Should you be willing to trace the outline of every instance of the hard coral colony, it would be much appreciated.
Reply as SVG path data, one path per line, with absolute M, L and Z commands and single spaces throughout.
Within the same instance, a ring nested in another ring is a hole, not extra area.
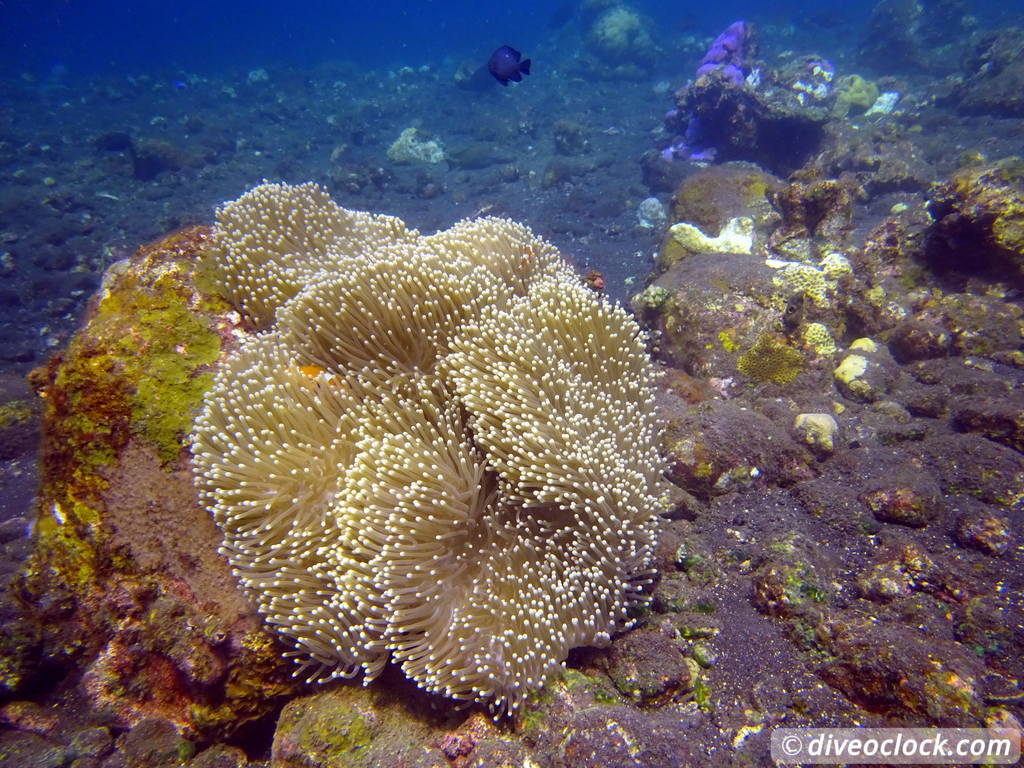
M 497 711 L 514 708 L 558 666 L 571 647 L 601 643 L 629 622 L 627 612 L 650 579 L 655 523 L 662 496 L 650 383 L 652 371 L 638 327 L 624 312 L 582 285 L 554 248 L 521 226 L 497 217 L 469 220 L 424 237 L 392 218 L 342 210 L 318 186 L 264 184 L 218 210 L 216 276 L 225 295 L 263 332 L 250 337 L 223 362 L 192 435 L 196 482 L 223 535 L 223 552 L 269 624 L 294 645 L 293 653 L 312 681 L 363 674 L 370 682 L 391 658 L 421 687 L 456 699 L 487 702 Z

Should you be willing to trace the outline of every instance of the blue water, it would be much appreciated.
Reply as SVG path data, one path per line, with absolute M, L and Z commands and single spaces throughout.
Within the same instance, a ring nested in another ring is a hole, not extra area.
M 73 75 L 118 72 L 137 74 L 172 69 L 205 74 L 284 63 L 300 65 L 326 60 L 347 60 L 366 67 L 436 65 L 448 57 L 474 56 L 507 42 L 527 51 L 555 37 L 552 16 L 568 3 L 522 0 L 510 2 L 380 0 L 369 4 L 310 0 L 289 4 L 275 0 L 140 2 L 49 0 L 10 0 L 0 3 L 0 74 L 9 77 L 27 73 L 42 79 L 56 71 Z M 800 26 L 823 18 L 855 41 L 873 4 L 870 0 L 837 4 L 808 0 L 768 3 L 728 0 L 712 4 L 666 0 L 638 0 L 630 4 L 650 16 L 663 38 L 689 33 L 712 36 L 737 17 L 768 24 Z M 988 23 L 1002 15 L 1021 12 L 1022 3 L 985 0 L 968 4 L 974 14 Z
M 456 2 L 383 0 L 371 3 L 350 3 L 315 0 L 286 4 L 279 0 L 143 2 L 48 0 L 19 0 L 0 3 L 0 65 L 5 76 L 27 73 L 43 78 L 58 68 L 73 75 L 118 72 L 133 74 L 175 68 L 201 73 L 282 63 L 311 64 L 331 58 L 351 61 L 367 67 L 436 64 L 448 57 L 473 56 L 506 42 L 528 51 L 558 33 L 551 20 L 561 3 L 525 0 L 513 3 L 460 0 Z M 806 13 L 821 13 L 821 4 L 813 1 L 772 3 L 770 10 L 759 10 L 761 3 L 729 1 L 712 4 L 650 0 L 631 4 L 652 17 L 665 37 L 689 33 L 712 36 L 734 19 L 745 17 L 770 23 L 797 23 Z M 850 3 L 842 8 L 842 17 L 854 21 L 866 14 L 872 3 Z

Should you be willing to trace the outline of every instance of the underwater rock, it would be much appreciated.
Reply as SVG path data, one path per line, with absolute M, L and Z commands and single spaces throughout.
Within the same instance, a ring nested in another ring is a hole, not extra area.
M 798 436 L 815 451 L 822 454 L 830 454 L 836 449 L 839 427 L 834 417 L 827 413 L 800 413 L 794 418 L 793 429 Z
M 660 230 L 665 226 L 667 219 L 667 215 L 665 207 L 657 197 L 650 196 L 641 201 L 637 207 L 637 226 L 642 229 L 649 229 Z
M 949 354 L 952 344 L 951 336 L 944 329 L 942 325 L 931 324 L 915 318 L 898 324 L 890 333 L 888 339 L 888 347 L 894 358 L 901 363 L 937 358 Z
M 793 94 L 799 104 L 809 107 L 821 108 L 833 101 L 835 69 L 829 61 L 817 55 L 808 55 L 792 59 L 774 73 L 774 84 Z
M 1018 632 L 1017 627 L 1024 625 L 1024 608 L 1012 595 L 999 590 L 972 599 L 957 609 L 955 618 L 957 638 L 968 647 L 979 649 L 990 668 L 997 667 L 1011 679 L 1021 680 L 1024 675 L 1024 655 L 1020 654 L 1014 638 Z M 1019 683 L 1001 686 L 998 695 L 991 697 L 995 701 L 1007 701 L 1020 700 L 1022 694 Z
M 671 157 L 666 157 L 663 152 L 653 149 L 643 153 L 640 159 L 640 165 L 643 184 L 653 193 L 671 193 L 687 175 L 691 168 L 686 164 L 677 162 Z
M 997 397 L 976 396 L 959 399 L 954 403 L 953 416 L 956 425 L 964 431 L 979 433 L 990 439 L 1024 453 L 1024 395 L 1018 391 L 1004 394 Z
M 875 72 L 883 75 L 897 72 L 916 73 L 948 73 L 954 71 L 960 59 L 974 21 L 970 15 L 969 3 L 965 0 L 880 0 L 871 10 L 859 49 L 859 58 Z
M 966 68 L 970 75 L 954 89 L 951 97 L 961 113 L 974 115 L 1009 116 L 1024 116 L 1024 28 L 1008 27 L 985 35 L 976 45 L 966 64 Z
M 549 188 L 556 187 L 571 181 L 579 177 L 593 172 L 595 167 L 593 162 L 574 158 L 553 157 L 545 166 L 541 175 L 541 188 Z
M 23 378 L 0 374 L 0 461 L 6 461 L 33 451 L 38 445 L 39 418 L 41 410 L 39 400 L 35 398 Z
M 630 300 L 634 311 L 650 332 L 656 355 L 666 363 L 700 379 L 721 381 L 726 387 L 744 378 L 787 386 L 803 372 L 810 376 L 800 387 L 813 387 L 829 366 L 824 363 L 835 349 L 833 329 L 838 325 L 841 302 L 835 278 L 827 271 L 830 262 L 823 260 L 824 266 L 766 259 L 744 253 L 697 253 L 681 259 Z
M 475 60 L 464 60 L 459 62 L 452 77 L 456 86 L 463 90 L 477 92 L 486 92 L 494 86 L 494 80 L 486 65 L 482 65 Z
M 1024 158 L 1011 157 L 989 165 L 968 166 L 955 172 L 949 181 L 935 185 L 930 193 L 929 210 L 936 221 L 927 237 L 926 250 L 929 261 L 947 276 L 967 281 L 974 275 L 989 283 L 1005 281 L 1014 287 L 1024 287 Z
M 816 181 L 819 177 L 840 179 L 847 188 L 869 198 L 892 192 L 922 192 L 934 181 L 935 172 L 919 151 L 905 129 L 888 122 L 862 119 L 856 125 L 846 120 L 831 120 L 824 129 L 821 150 L 806 166 L 793 176 L 798 180 Z
M 144 719 L 117 740 L 119 756 L 125 768 L 174 768 L 189 760 L 195 753 L 195 744 L 181 736 L 174 724 L 167 721 L 154 718 Z
M 677 642 L 658 629 L 650 626 L 634 631 L 610 649 L 608 674 L 618 690 L 627 698 L 645 707 L 658 707 L 670 702 L 693 688 L 695 681 Z
M 777 215 L 768 199 L 768 194 L 781 187 L 782 182 L 751 164 L 734 162 L 701 168 L 684 179 L 676 189 L 671 202 L 668 220 L 669 225 L 686 224 L 680 229 L 690 232 L 695 229 L 712 240 L 723 236 L 723 230 L 731 222 L 748 219 L 751 231 L 743 234 L 751 242 L 740 248 L 725 248 L 735 252 L 760 252 L 771 228 L 776 223 Z M 706 242 L 701 246 L 688 248 L 669 230 L 663 238 L 655 266 L 657 273 L 663 272 L 689 252 L 711 252 L 719 249 Z
M 134 142 L 129 148 L 132 160 L 134 177 L 141 181 L 150 181 L 156 179 L 160 174 L 175 172 L 187 168 L 197 167 L 201 164 L 199 160 L 171 142 L 160 140 L 145 140 Z
M 847 353 L 833 371 L 836 386 L 843 395 L 852 400 L 865 403 L 879 400 L 890 391 L 898 374 L 898 368 L 886 349 L 867 337 L 853 340 L 847 349 Z
M 886 340 L 893 357 L 902 364 L 939 359 L 947 356 L 984 357 L 996 362 L 1017 367 L 1024 367 L 1024 354 L 1018 346 L 1024 327 L 1024 307 L 1000 297 L 998 288 L 989 295 L 935 291 L 923 288 L 918 292 L 890 291 L 881 307 L 892 312 L 891 317 L 877 317 L 878 328 L 887 327 Z M 864 303 L 870 306 L 872 298 L 881 299 L 882 290 L 864 296 Z
M 568 119 L 559 119 L 552 125 L 552 130 L 555 153 L 570 156 L 583 154 L 589 151 L 590 146 L 589 131 L 581 123 Z
M 1007 517 L 980 510 L 972 510 L 965 513 L 958 519 L 955 535 L 957 542 L 965 547 L 977 550 L 993 556 L 1003 556 L 1013 544 L 1014 538 L 1011 523 Z
M 834 88 L 835 100 L 831 110 L 833 117 L 846 118 L 852 111 L 855 115 L 866 113 L 875 103 L 879 96 L 878 86 L 873 82 L 866 80 L 857 74 L 850 74 L 838 79 Z
M 90 704 L 123 728 L 156 716 L 188 734 L 205 738 L 223 737 L 272 708 L 274 697 L 297 689 L 276 644 L 242 596 L 217 547 L 220 538 L 208 515 L 197 505 L 182 441 L 223 346 L 230 347 L 238 318 L 223 301 L 202 292 L 196 256 L 209 245 L 207 229 L 196 227 L 172 234 L 110 267 L 82 328 L 67 347 L 33 377 L 44 400 L 41 493 L 32 554 L 18 580 L 23 612 L 40 633 L 43 668 L 84 672 L 84 689 Z
M 978 687 L 981 674 L 981 665 L 959 645 L 949 641 L 937 643 L 935 638 L 922 636 L 917 628 L 890 624 L 879 626 L 866 617 L 860 621 L 834 621 L 825 630 L 827 650 L 834 658 L 820 667 L 819 674 L 826 682 L 866 709 L 892 717 L 910 718 L 914 721 L 949 727 L 973 726 L 979 722 L 984 706 Z
M 818 616 L 829 600 L 830 580 L 827 566 L 816 553 L 810 542 L 800 536 L 786 536 L 770 542 L 766 549 L 768 555 L 758 568 L 753 579 L 753 603 L 760 612 L 775 617 L 783 617 L 789 620 L 800 618 L 807 623 L 817 623 Z
M 796 92 L 786 88 L 735 84 L 717 76 L 699 77 L 690 87 L 679 92 L 676 96 L 678 115 L 690 115 L 690 126 L 697 125 L 697 130 L 687 127 L 687 133 L 696 133 L 693 144 L 715 148 L 717 160 L 743 160 L 755 163 L 772 173 L 785 175 L 801 167 L 818 151 L 829 115 L 825 107 L 804 105 Z
M 411 716 L 403 701 L 410 691 L 390 693 L 350 686 L 340 686 L 335 689 L 291 700 L 280 713 L 274 735 L 270 762 L 278 768 L 329 768 L 336 765 L 370 768 L 386 765 L 435 766 L 439 768 L 448 762 L 439 746 L 444 718 L 420 714 Z
M 943 435 L 923 441 L 914 450 L 935 469 L 935 475 L 945 493 L 960 493 L 967 494 L 996 508 L 1018 511 L 1024 509 L 1024 455 L 1008 447 L 974 433 Z
M 130 134 L 124 131 L 110 131 L 94 137 L 93 142 L 94 146 L 102 151 L 117 152 L 133 151 L 134 147 L 134 143 Z
M 666 431 L 664 443 L 669 465 L 666 476 L 674 483 L 701 499 L 767 485 L 787 485 L 812 479 L 813 473 L 808 465 L 813 461 L 808 451 L 793 440 L 785 425 L 779 424 L 763 415 L 746 409 L 733 402 L 713 400 L 702 404 L 672 420 Z
M 708 768 L 718 764 L 701 745 L 699 722 L 692 703 L 646 710 L 627 705 L 603 692 L 594 700 L 590 679 L 577 673 L 566 678 L 566 692 L 557 691 L 551 702 L 541 710 L 543 717 L 523 724 L 523 740 L 536 745 L 533 752 L 542 765 L 552 764 L 574 768 L 597 766 L 604 768 L 633 768 L 639 764 L 649 768 L 674 768 L 683 765 L 693 768 Z M 507 763 L 482 759 L 476 765 L 523 764 L 519 761 Z M 552 755 L 558 755 L 557 762 L 548 763 Z
M 61 768 L 67 764 L 69 757 L 65 749 L 44 737 L 34 733 L 14 730 L 0 733 L 0 755 L 3 762 L 11 766 L 38 768 Z
M 738 217 L 749 217 L 756 223 L 755 230 L 763 231 L 774 211 L 767 198 L 773 191 L 781 188 L 783 183 L 754 164 L 741 162 L 729 162 L 699 169 L 690 175 L 678 186 L 673 195 L 670 208 L 670 224 L 686 222 L 706 232 L 718 232 L 729 221 Z
M 452 152 L 444 158 L 450 167 L 465 170 L 476 170 L 486 168 L 494 165 L 510 163 L 516 160 L 514 156 L 502 150 L 498 145 L 487 142 L 474 142 L 461 149 Z
M 924 527 L 938 514 L 939 489 L 935 480 L 919 468 L 907 467 L 897 467 L 882 485 L 864 493 L 861 499 L 879 521 L 889 523 L 914 527 Z
M 820 256 L 830 252 L 840 252 L 848 248 L 853 216 L 853 196 L 850 190 L 839 181 L 827 179 L 805 183 L 797 182 L 769 193 L 769 199 L 781 215 L 781 222 L 769 238 L 767 246 L 772 252 L 792 257 L 809 257 Z
M 775 292 L 771 270 L 759 259 L 743 254 L 697 254 L 681 260 L 631 300 L 633 310 L 646 328 L 654 334 L 652 340 L 657 356 L 671 365 L 703 379 L 714 377 L 726 378 L 734 375 L 736 360 L 743 349 L 753 344 L 762 327 L 771 322 L 773 313 L 765 309 L 758 300 L 761 296 Z M 724 292 L 730 296 L 730 302 L 721 301 Z

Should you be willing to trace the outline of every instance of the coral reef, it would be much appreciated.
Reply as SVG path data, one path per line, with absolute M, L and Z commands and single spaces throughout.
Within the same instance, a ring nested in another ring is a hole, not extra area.
M 311 681 L 363 673 L 371 681 L 392 657 L 412 680 L 432 693 L 514 709 L 550 676 L 572 647 L 606 643 L 613 632 L 629 624 L 627 612 L 648 580 L 660 493 L 649 363 L 635 322 L 577 280 L 552 247 L 506 219 L 480 218 L 424 238 L 387 221 L 392 240 L 380 242 L 380 218 L 338 209 L 314 186 L 262 185 L 219 211 L 217 241 L 228 246 L 210 264 L 225 292 L 238 296 L 240 284 L 256 290 L 243 302 L 257 318 L 275 317 L 268 332 L 248 339 L 219 367 L 195 427 L 193 450 L 199 494 L 225 536 L 223 549 L 250 597 L 295 650 Z M 301 218 L 308 248 L 295 247 L 294 227 Z M 282 242 L 288 243 L 288 259 L 274 259 Z M 285 302 L 300 275 L 306 284 Z
M 676 245 L 685 253 L 695 254 L 704 253 L 723 253 L 750 254 L 753 246 L 753 222 L 747 217 L 738 217 L 728 221 L 717 236 L 710 237 L 696 227 L 683 221 L 669 227 L 669 232 Z
M 710 240 L 721 237 L 726 226 L 733 222 L 749 222 L 751 231 L 740 236 L 741 244 L 734 238 L 727 238 L 724 250 L 731 251 L 737 246 L 742 251 L 760 250 L 770 224 L 778 215 L 768 200 L 768 194 L 779 188 L 781 182 L 750 164 L 736 162 L 702 168 L 687 177 L 676 189 L 673 195 L 668 222 L 670 226 L 665 233 L 655 264 L 655 271 L 659 273 L 667 269 L 687 254 L 696 251 L 712 252 L 719 248 L 694 237 L 694 230 L 704 233 L 717 233 Z M 678 233 L 695 247 L 686 248 L 673 233 Z
M 670 223 L 687 222 L 706 232 L 718 232 L 728 221 L 737 217 L 749 217 L 761 226 L 773 212 L 767 196 L 781 188 L 782 183 L 753 164 L 738 162 L 729 162 L 702 168 L 687 177 L 674 191 L 670 212 Z
M 934 171 L 915 149 L 914 142 L 906 130 L 885 119 L 885 114 L 879 114 L 878 119 L 862 120 L 856 126 L 848 120 L 833 120 L 825 127 L 820 152 L 801 169 L 794 174 L 794 180 L 814 182 L 824 179 L 837 180 L 858 196 L 876 197 L 895 192 L 924 192 L 933 181 Z

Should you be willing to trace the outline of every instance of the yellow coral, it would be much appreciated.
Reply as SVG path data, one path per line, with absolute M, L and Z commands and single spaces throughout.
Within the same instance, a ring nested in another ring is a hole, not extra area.
M 773 334 L 766 333 L 761 335 L 750 349 L 738 358 L 737 367 L 742 374 L 757 381 L 768 382 L 784 385 L 792 382 L 803 368 L 805 361 L 803 355 L 779 337 Z
M 690 254 L 709 253 L 723 253 L 750 254 L 753 246 L 753 221 L 748 217 L 737 217 L 730 220 L 722 229 L 718 236 L 712 237 L 705 234 L 698 228 L 683 221 L 670 227 L 669 231 L 674 241 L 685 251 Z
M 838 432 L 838 424 L 832 415 L 825 413 L 801 413 L 795 417 L 793 427 L 803 438 L 808 445 L 820 448 L 829 453 L 834 450 L 836 436 Z
M 778 286 L 787 288 L 796 293 L 806 294 L 816 306 L 827 306 L 830 284 L 825 275 L 821 270 L 811 265 L 798 262 L 786 262 L 773 278 L 773 282 Z
M 819 263 L 819 268 L 828 279 L 834 281 L 844 276 L 852 273 L 852 267 L 848 259 L 840 253 L 834 252 L 830 252 L 823 257 Z
M 849 350 L 865 351 L 871 353 L 878 351 L 878 344 L 873 340 L 867 337 L 860 337 L 849 344 Z
M 853 108 L 862 113 L 869 109 L 876 101 L 879 95 L 879 88 L 872 82 L 866 80 L 856 73 L 840 78 L 836 84 L 836 100 L 832 109 L 832 114 L 836 117 L 846 117 Z
M 804 342 L 814 350 L 816 354 L 823 356 L 832 355 L 836 350 L 836 344 L 827 326 L 819 322 L 815 322 L 807 325 L 803 333 Z

